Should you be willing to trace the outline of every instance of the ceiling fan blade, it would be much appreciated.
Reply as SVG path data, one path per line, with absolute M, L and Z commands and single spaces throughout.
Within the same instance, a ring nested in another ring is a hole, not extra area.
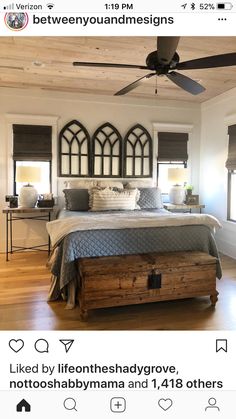
M 173 57 L 176 51 L 179 41 L 180 37 L 165 37 L 159 36 L 157 39 L 157 48 L 158 62 L 162 64 L 169 64 Z
M 173 71 L 165 75 L 171 80 L 171 81 L 183 89 L 192 94 L 195 95 L 202 93 L 206 89 L 197 82 L 184 75 L 181 74 L 174 71 Z
M 231 66 L 236 65 L 236 53 L 227 53 L 229 54 L 224 54 L 206 57 L 201 58 L 180 63 L 177 64 L 176 69 L 180 70 L 197 69 L 211 68 L 220 67 Z
M 146 75 L 145 76 L 140 78 L 134 82 L 126 86 L 126 87 L 115 93 L 115 96 L 123 95 L 134 89 L 140 85 L 141 85 L 143 81 L 147 80 L 153 76 L 157 74 L 155 73 L 150 73 Z
M 73 66 L 90 67 L 101 67 L 120 68 L 130 68 L 139 69 L 143 69 L 147 70 L 148 68 L 145 66 L 136 65 L 128 64 L 122 64 L 108 63 L 104 63 L 86 62 L 73 62 Z

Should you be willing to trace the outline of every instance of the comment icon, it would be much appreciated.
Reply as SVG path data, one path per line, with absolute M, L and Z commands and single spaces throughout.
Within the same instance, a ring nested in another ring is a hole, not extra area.
M 48 353 L 49 351 L 49 344 L 47 340 L 43 339 L 39 339 L 35 342 L 34 346 L 36 351 L 40 353 Z
M 64 408 L 67 410 L 73 410 L 77 411 L 76 406 L 76 402 L 74 398 L 66 398 L 63 403 Z

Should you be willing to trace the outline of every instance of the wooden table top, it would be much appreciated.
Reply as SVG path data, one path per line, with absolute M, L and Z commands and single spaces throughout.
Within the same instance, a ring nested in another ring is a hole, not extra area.
M 41 208 L 37 207 L 31 208 L 26 207 L 22 207 L 18 206 L 20 207 L 14 208 L 7 207 L 2 210 L 3 213 L 18 213 L 16 214 L 25 213 L 48 213 L 53 211 L 53 207 L 47 207 Z
M 187 209 L 191 208 L 189 209 L 198 208 L 205 208 L 205 205 L 203 204 L 178 204 L 164 203 L 163 206 L 164 208 L 169 209 Z

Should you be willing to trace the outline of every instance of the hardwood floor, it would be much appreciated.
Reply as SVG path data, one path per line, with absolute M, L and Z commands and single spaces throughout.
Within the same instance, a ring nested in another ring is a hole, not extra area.
M 211 307 L 207 297 L 184 300 L 103 309 L 91 310 L 88 322 L 81 322 L 78 307 L 73 310 L 65 310 L 65 303 L 61 301 L 47 303 L 47 296 L 50 280 L 50 274 L 45 265 L 47 257 L 45 252 L 26 252 L 13 254 L 9 262 L 5 262 L 5 255 L 0 254 L 0 330 L 236 330 L 236 260 L 222 255 L 223 279 L 217 281 L 217 288 L 219 292 L 219 299 L 215 309 Z

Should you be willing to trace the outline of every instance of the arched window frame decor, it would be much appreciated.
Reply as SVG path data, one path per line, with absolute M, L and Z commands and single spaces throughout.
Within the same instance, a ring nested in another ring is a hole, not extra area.
M 122 177 L 122 138 L 119 132 L 113 125 L 107 122 L 98 127 L 93 135 L 92 140 L 92 175 L 95 177 Z M 113 175 L 113 164 L 114 158 L 118 159 L 118 173 Z M 100 160 L 99 166 L 100 170 L 100 174 L 95 172 L 96 159 Z M 105 148 L 108 143 L 110 147 L 110 153 L 105 152 Z M 118 153 L 114 153 L 114 148 L 118 141 Z M 110 137 L 115 134 L 117 136 L 116 140 L 112 142 Z M 99 136 L 100 132 L 104 136 L 104 140 L 102 142 Z M 109 159 L 109 166 L 107 171 L 107 165 L 104 158 Z M 106 132 L 107 127 L 109 129 L 109 133 Z
M 137 124 L 130 128 L 125 137 L 124 142 L 124 172 L 123 177 L 138 177 L 142 178 L 147 177 L 152 177 L 153 167 L 153 146 L 152 139 L 148 131 L 140 124 Z M 131 164 L 132 169 L 132 173 L 130 174 L 127 173 L 128 163 L 128 159 L 132 159 Z M 148 167 L 148 173 L 144 173 L 144 162 L 147 158 L 149 162 Z M 128 143 L 132 149 L 132 154 L 128 154 L 127 149 Z M 134 173 L 136 172 L 137 162 L 140 166 L 140 174 Z M 141 154 L 137 154 L 137 146 L 140 145 L 141 150 Z M 144 150 L 148 143 L 148 154 Z M 137 134 L 136 131 L 141 131 L 141 133 Z
M 90 136 L 87 130 L 80 122 L 76 120 L 72 120 L 65 125 L 60 132 L 59 137 L 59 177 L 91 177 L 91 151 Z M 72 157 L 77 155 L 78 159 L 78 173 L 72 173 Z M 62 164 L 62 160 L 63 156 L 68 156 L 68 161 L 69 169 L 67 173 L 63 173 Z M 82 171 L 82 160 L 84 157 L 87 158 L 87 173 L 83 174 Z M 73 141 L 77 141 L 78 147 L 78 153 L 74 153 L 71 151 L 72 147 Z M 69 152 L 67 153 L 63 152 L 63 141 L 66 141 L 69 148 Z M 81 148 L 86 140 L 87 146 L 87 152 L 82 154 Z M 72 137 L 69 142 L 66 136 L 68 132 Z M 79 128 L 76 130 L 71 130 L 73 125 L 77 126 Z M 80 140 L 79 136 L 82 132 L 85 136 Z

